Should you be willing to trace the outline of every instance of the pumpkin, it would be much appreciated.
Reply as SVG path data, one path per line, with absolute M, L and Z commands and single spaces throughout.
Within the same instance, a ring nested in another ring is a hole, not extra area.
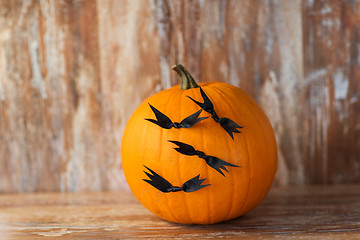
M 239 88 L 226 83 L 218 82 L 203 83 L 197 84 L 189 73 L 181 64 L 171 67 L 181 76 L 181 84 L 159 92 L 149 97 L 137 108 L 128 121 L 122 138 L 121 151 L 122 166 L 127 181 L 131 190 L 138 200 L 149 210 L 163 219 L 173 222 L 187 224 L 211 224 L 236 218 L 248 212 L 258 206 L 267 194 L 272 184 L 277 166 L 277 150 L 274 132 L 268 119 L 255 100 Z

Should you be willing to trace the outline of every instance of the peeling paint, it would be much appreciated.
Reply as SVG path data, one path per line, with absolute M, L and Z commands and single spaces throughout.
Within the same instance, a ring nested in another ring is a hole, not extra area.
M 7 68 L 6 66 L 7 62 L 5 53 L 5 49 L 3 47 L 10 39 L 11 35 L 11 31 L 9 28 L 5 28 L 1 30 L 0 31 L 0 101 L 5 101 L 5 92 L 3 82 L 6 79 L 5 72 Z
M 314 4 L 314 0 L 307 0 L 308 7 L 312 8 Z
M 21 9 L 20 11 L 20 15 L 19 17 L 16 25 L 19 26 L 21 26 L 23 23 L 24 18 L 28 11 L 32 3 L 32 0 L 24 0 L 22 3 Z
M 305 79 L 305 86 L 306 86 L 314 82 L 315 81 L 321 81 L 326 77 L 328 73 L 327 69 L 323 68 L 318 70 L 317 70 L 307 75 Z
M 171 87 L 170 78 L 170 65 L 166 57 L 166 56 L 161 55 L 163 56 L 160 56 L 160 65 L 161 83 L 163 84 L 161 84 L 164 89 L 170 88 Z
M 320 13 L 324 15 L 327 14 L 331 13 L 332 12 L 332 8 L 330 6 L 327 6 L 323 7 L 320 11 Z
M 169 40 L 170 23 L 167 14 L 167 10 L 164 1 L 160 0 L 156 2 L 158 3 L 156 14 L 158 19 L 157 24 L 157 31 L 161 46 L 160 61 L 160 67 L 161 81 L 163 88 L 169 88 L 171 85 L 170 76 L 170 72 L 169 68 L 171 67 L 168 61 L 168 54 L 170 51 Z
M 338 114 L 338 118 L 340 122 L 344 122 L 344 124 L 342 128 L 344 132 L 346 135 L 349 129 L 347 124 L 345 124 L 346 120 L 348 117 L 349 112 L 347 111 L 349 102 L 345 102 L 346 98 L 347 99 L 349 87 L 349 81 L 347 77 L 346 77 L 342 68 L 338 68 L 334 74 L 333 73 L 334 89 L 334 94 L 335 106 Z
M 335 100 L 342 100 L 347 98 L 349 86 L 349 82 L 348 78 L 344 75 L 344 71 L 340 68 L 338 68 L 336 72 L 333 75 L 334 83 L 335 95 L 334 93 Z
M 2 79 L 0 79 L 0 99 L 1 101 L 5 101 L 5 96 L 2 83 Z
M 314 130 L 309 133 L 309 149 L 310 159 L 320 158 L 317 151 L 321 150 L 320 159 L 317 160 L 321 162 L 321 168 L 319 169 L 321 173 L 321 177 L 323 182 L 328 182 L 328 142 L 328 130 L 330 122 L 329 115 L 329 109 L 330 99 L 329 88 L 326 84 L 326 79 L 322 79 L 322 80 L 313 85 L 310 89 L 310 95 L 309 97 L 311 116 L 315 116 L 310 119 L 310 129 Z
M 65 92 L 65 86 L 56 80 L 59 78 L 63 78 L 66 72 L 65 67 L 65 55 L 64 57 L 65 46 L 64 45 L 66 41 L 64 31 L 62 28 L 57 27 L 56 21 L 54 1 L 42 1 L 41 6 L 41 11 L 44 16 L 45 30 L 44 34 L 45 54 L 46 67 L 48 71 L 48 80 L 52 85 L 52 87 L 58 88 L 60 84 L 62 92 Z
M 265 49 L 267 54 L 270 56 L 272 55 L 274 46 L 274 32 L 269 28 L 267 28 L 266 33 L 267 31 L 266 41 L 266 45 Z
M 326 19 L 322 19 L 321 22 L 322 26 L 324 27 L 331 28 L 336 27 L 340 27 L 340 21 L 339 19 L 325 18 Z
M 4 72 L 6 68 L 6 66 L 4 66 L 6 59 L 5 61 L 5 57 L 4 53 L 0 47 L 0 99 L 1 101 L 5 101 L 5 96 L 4 89 L 2 81 L 5 81 L 2 79 L 5 79 L 5 75 Z
M 42 98 L 46 99 L 47 95 L 45 85 L 44 78 L 42 74 L 41 67 L 39 52 L 39 46 L 38 41 L 34 40 L 29 40 L 28 47 L 29 45 L 30 61 L 31 59 L 32 73 L 33 77 L 32 80 L 32 84 L 34 88 L 38 89 L 42 97 Z
M 219 22 L 220 30 L 218 36 L 219 40 L 222 40 L 225 32 L 226 26 L 225 27 L 226 18 L 226 14 L 227 0 L 220 0 L 220 18 Z
M 233 55 L 230 55 L 229 53 L 230 73 L 230 83 L 234 85 L 237 85 L 238 79 L 237 73 L 237 69 L 234 59 Z
M 10 40 L 11 32 L 12 31 L 8 28 L 4 28 L 6 29 L 1 29 L 0 32 L 0 44 L 2 44 L 2 43 L 7 41 Z
M 349 101 L 350 104 L 357 104 L 359 100 L 357 96 L 355 95 L 351 97 Z

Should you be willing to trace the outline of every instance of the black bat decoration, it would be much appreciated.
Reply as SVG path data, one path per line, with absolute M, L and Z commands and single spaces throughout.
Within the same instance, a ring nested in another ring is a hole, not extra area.
M 195 155 L 205 160 L 207 164 L 225 177 L 224 173 L 220 170 L 222 169 L 228 172 L 228 171 L 225 166 L 236 167 L 241 167 L 224 161 L 214 156 L 209 156 L 205 155 L 205 153 L 201 151 L 195 150 L 195 148 L 190 145 L 177 141 L 173 141 L 169 140 L 169 142 L 171 142 L 177 145 L 178 147 L 179 148 L 174 148 L 176 151 L 182 154 L 190 156 L 194 156 Z
M 200 89 L 201 95 L 204 101 L 203 103 L 199 102 L 195 100 L 189 96 L 188 97 L 205 111 L 211 114 L 211 117 L 217 122 L 221 125 L 221 126 L 231 137 L 234 141 L 233 133 L 242 133 L 236 128 L 242 128 L 244 127 L 240 126 L 230 119 L 225 117 L 223 118 L 219 118 L 216 113 L 214 109 L 213 103 L 211 101 L 202 89 L 200 86 Z
M 177 128 L 189 128 L 193 126 L 197 123 L 209 117 L 204 117 L 198 118 L 202 110 L 202 109 L 187 117 L 180 122 L 181 123 L 176 122 L 172 122 L 166 115 L 162 113 L 150 104 L 149 105 L 154 113 L 157 120 L 153 119 L 144 119 L 151 122 L 163 128 L 167 129 L 171 129 L 172 127 Z
M 151 180 L 145 179 L 143 179 L 143 180 L 162 192 L 166 193 L 173 192 L 177 192 L 182 191 L 187 193 L 196 191 L 200 189 L 210 185 L 211 184 L 200 185 L 207 179 L 199 179 L 200 175 L 200 174 L 193 178 L 187 181 L 180 187 L 174 186 L 165 179 L 149 168 L 145 166 L 144 167 L 151 173 L 149 173 L 145 171 L 144 172 L 150 179 Z

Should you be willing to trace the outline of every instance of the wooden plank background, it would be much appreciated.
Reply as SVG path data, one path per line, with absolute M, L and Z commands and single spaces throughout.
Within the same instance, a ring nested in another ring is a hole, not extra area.
M 244 89 L 260 103 L 271 120 L 276 133 L 279 149 L 279 166 L 276 178 L 276 185 L 360 182 L 360 1 L 320 0 L 294 1 L 240 0 L 191 0 L 187 1 L 153 0 L 0 0 L 0 192 L 113 190 L 128 189 L 121 168 L 120 149 L 121 137 L 128 118 L 140 102 L 148 96 L 178 83 L 179 79 L 169 68 L 176 63 L 183 63 L 199 82 L 212 81 L 229 82 Z

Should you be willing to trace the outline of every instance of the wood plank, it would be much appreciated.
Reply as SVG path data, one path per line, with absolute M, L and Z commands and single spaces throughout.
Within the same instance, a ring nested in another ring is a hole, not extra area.
M 11 194 L 5 195 L 0 195 L 0 238 L 10 239 L 43 239 L 54 237 L 61 239 L 91 239 L 154 238 L 158 239 L 171 238 L 179 239 L 214 238 L 273 239 L 356 239 L 360 237 L 360 185 L 335 185 L 331 186 L 283 187 L 273 188 L 266 199 L 258 208 L 242 217 L 231 221 L 212 225 L 188 225 L 174 224 L 160 219 L 148 211 L 128 192 L 68 193 Z

